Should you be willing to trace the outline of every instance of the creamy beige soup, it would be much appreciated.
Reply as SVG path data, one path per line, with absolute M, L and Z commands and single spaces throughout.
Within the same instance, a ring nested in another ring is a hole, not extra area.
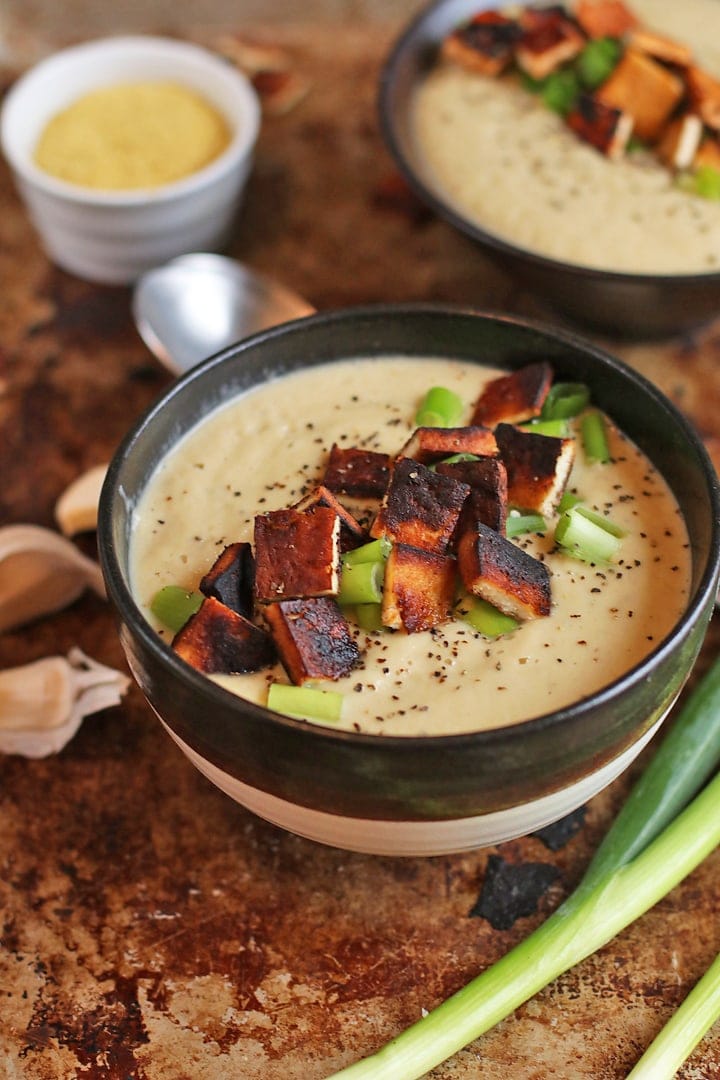
M 616 430 L 610 431 L 614 464 L 588 466 L 578 451 L 570 483 L 582 497 L 627 530 L 617 565 L 598 569 L 554 551 L 552 536 L 516 540 L 544 557 L 551 572 L 552 615 L 523 623 L 515 633 L 493 640 L 477 635 L 463 622 L 450 622 L 431 632 L 357 633 L 363 656 L 361 668 L 329 686 L 345 694 L 341 728 L 398 735 L 456 733 L 511 724 L 578 700 L 615 679 L 651 651 L 670 630 L 687 603 L 690 559 L 684 520 L 663 479 L 632 444 Z M 252 539 L 255 514 L 292 504 L 319 481 L 332 443 L 396 453 L 412 431 L 414 412 L 427 389 L 438 384 L 456 390 L 470 409 L 484 381 L 498 372 L 454 361 L 388 358 L 352 360 L 289 375 L 242 395 L 211 414 L 171 452 L 152 477 L 135 513 L 131 547 L 132 590 L 152 623 L 149 604 L 158 588 L 172 583 L 193 589 L 227 543 Z M 270 679 L 288 680 L 279 666 L 269 673 L 218 677 L 218 682 L 246 698 L 264 704 Z
M 436 67 L 418 89 L 413 106 L 413 129 L 420 159 L 425 163 L 425 182 L 468 219 L 497 236 L 542 255 L 589 267 L 627 272 L 688 273 L 720 270 L 720 203 L 685 193 L 677 187 L 670 172 L 648 156 L 644 161 L 636 155 L 614 162 L 578 139 L 562 120 L 512 79 L 487 79 L 448 63 Z M 690 45 L 699 64 L 720 77 L 720 0 L 630 0 L 629 6 L 645 25 Z

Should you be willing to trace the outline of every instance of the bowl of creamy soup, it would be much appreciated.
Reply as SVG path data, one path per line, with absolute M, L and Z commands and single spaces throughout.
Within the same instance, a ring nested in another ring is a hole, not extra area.
M 417 855 L 463 850 L 528 833 L 571 812 L 621 773 L 658 729 L 685 681 L 701 643 L 718 586 L 718 484 L 700 439 L 669 401 L 641 376 L 580 338 L 509 317 L 440 306 L 380 306 L 311 316 L 253 336 L 200 364 L 176 383 L 129 434 L 110 465 L 100 504 L 98 549 L 131 670 L 162 724 L 196 767 L 239 803 L 282 827 L 324 843 L 367 852 Z
M 187 252 L 221 250 L 227 242 L 239 208 L 252 163 L 260 122 L 259 98 L 247 78 L 220 57 L 192 43 L 144 34 L 91 40 L 51 54 L 22 75 L 6 93 L 0 117 L 0 141 L 26 209 L 50 258 L 64 269 L 83 278 L 105 284 L 128 284 L 148 269 Z
M 716 0 L 693 0 L 680 6 L 671 0 L 626 0 L 623 21 L 598 22 L 598 9 L 618 7 L 609 0 L 566 0 L 560 26 L 535 27 L 532 12 L 549 10 L 544 5 L 501 5 L 479 0 L 441 0 L 424 9 L 400 36 L 384 67 L 380 84 L 380 116 L 386 144 L 410 186 L 439 216 L 470 237 L 502 267 L 571 318 L 617 336 L 655 336 L 676 332 L 717 316 L 720 295 L 720 7 Z M 660 107 L 659 117 L 642 115 L 641 100 Z M 590 22 L 577 23 L 578 13 Z

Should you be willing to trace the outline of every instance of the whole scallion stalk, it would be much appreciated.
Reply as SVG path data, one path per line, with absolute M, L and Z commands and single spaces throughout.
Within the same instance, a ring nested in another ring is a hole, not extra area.
M 502 1020 L 560 974 L 593 953 L 659 901 L 720 844 L 720 773 L 698 795 L 694 795 L 720 764 L 720 660 L 716 661 L 687 702 L 599 849 L 579 886 L 542 925 L 492 966 L 373 1055 L 333 1075 L 346 1080 L 416 1080 Z

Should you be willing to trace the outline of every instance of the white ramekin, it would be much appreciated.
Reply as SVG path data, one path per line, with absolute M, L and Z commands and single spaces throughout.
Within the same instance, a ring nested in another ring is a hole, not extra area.
M 0 144 L 31 219 L 50 258 L 61 267 L 85 279 L 106 284 L 128 284 L 151 267 L 190 251 L 218 251 L 226 245 L 251 167 L 260 124 L 260 108 L 257 95 L 246 77 L 225 61 L 197 45 L 151 36 L 133 36 L 99 39 L 60 51 L 37 64 L 17 81 L 6 96 L 0 115 Z M 154 189 L 108 192 L 83 187 L 49 176 L 33 162 L 33 152 L 39 137 L 49 119 L 83 94 L 118 81 L 175 81 L 198 91 L 224 114 L 234 134 L 226 150 L 207 166 L 185 178 Z

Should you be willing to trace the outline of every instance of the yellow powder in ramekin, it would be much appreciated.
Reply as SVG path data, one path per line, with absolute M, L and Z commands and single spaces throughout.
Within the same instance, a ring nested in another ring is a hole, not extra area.
M 188 88 L 172 82 L 121 83 L 101 88 L 85 94 L 50 120 L 41 134 L 34 156 L 37 165 L 51 175 L 81 186 L 109 190 L 152 188 L 175 181 L 201 169 L 222 153 L 230 141 L 231 131 L 223 115 L 199 94 Z

